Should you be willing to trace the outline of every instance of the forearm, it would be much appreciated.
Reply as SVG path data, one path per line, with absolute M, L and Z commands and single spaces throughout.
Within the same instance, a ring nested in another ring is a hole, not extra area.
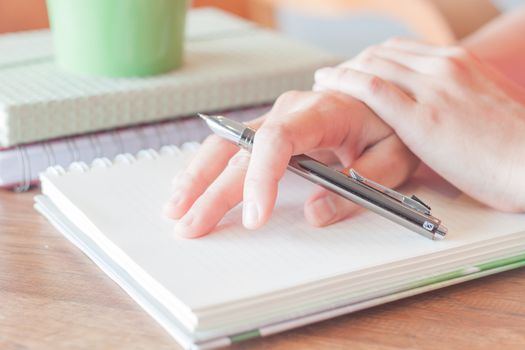
M 525 30 L 525 6 L 509 14 L 500 17 L 486 25 L 476 32 L 463 40 L 461 44 L 470 50 L 481 59 L 489 63 L 505 75 L 520 85 L 525 87 L 525 41 L 523 37 Z

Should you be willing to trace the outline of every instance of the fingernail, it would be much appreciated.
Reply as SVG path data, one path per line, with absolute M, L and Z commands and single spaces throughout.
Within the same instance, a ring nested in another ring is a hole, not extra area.
M 259 215 L 257 206 L 255 202 L 251 201 L 245 201 L 243 204 L 243 215 L 242 219 L 243 223 L 244 226 L 249 229 L 253 229 L 257 227 L 259 220 Z
M 190 230 L 189 230 L 193 221 L 193 215 L 189 214 L 187 214 L 175 224 L 174 228 L 174 232 L 177 236 L 182 237 L 189 237 L 190 235 Z
M 312 215 L 316 220 L 318 224 L 322 225 L 327 224 L 334 220 L 336 216 L 337 212 L 336 205 L 332 197 L 330 196 L 324 196 L 314 201 L 309 204 L 309 209 Z
M 324 68 L 318 69 L 315 73 L 315 80 L 326 80 L 328 76 L 331 71 L 331 68 L 326 67 Z

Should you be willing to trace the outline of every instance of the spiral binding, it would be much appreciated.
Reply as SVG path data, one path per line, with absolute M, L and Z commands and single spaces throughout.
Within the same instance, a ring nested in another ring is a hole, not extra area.
M 22 182 L 15 187 L 14 191 L 19 193 L 28 191 L 31 187 L 31 164 L 25 148 L 17 146 L 16 149 L 19 160 L 22 167 Z
M 172 156 L 181 154 L 185 152 L 195 152 L 200 145 L 198 142 L 188 142 L 179 147 L 174 145 L 166 145 L 161 147 L 159 151 L 150 148 L 141 150 L 135 155 L 128 153 L 123 153 L 119 154 L 112 160 L 105 157 L 96 158 L 89 165 L 84 162 L 75 161 L 70 164 L 67 169 L 59 165 L 50 166 L 42 173 L 46 176 L 63 176 L 69 173 L 86 173 L 93 170 L 100 169 L 107 169 L 117 164 L 125 164 L 130 165 L 145 160 L 153 160 L 165 156 Z
M 185 140 L 179 139 L 173 139 L 173 135 L 184 135 L 185 139 L 196 140 L 202 140 L 208 133 L 207 128 L 199 128 L 200 119 L 182 118 L 177 120 L 155 124 L 147 125 L 133 129 L 134 135 L 139 141 L 138 147 L 144 150 L 135 156 L 128 154 L 124 157 L 127 144 L 118 130 L 108 131 L 97 134 L 86 135 L 85 141 L 90 147 L 93 160 L 90 165 L 86 165 L 88 169 L 94 167 L 105 167 L 117 162 L 131 163 L 139 157 L 152 158 L 159 156 L 148 147 L 158 148 L 161 156 L 166 153 L 179 153 L 183 149 L 193 147 L 199 143 L 191 142 L 185 143 L 181 148 L 174 146 L 163 146 L 174 142 L 177 143 Z M 39 171 L 38 165 L 32 165 L 30 156 L 34 156 L 32 146 L 19 146 L 14 148 L 20 167 L 20 180 L 16 186 L 12 187 L 13 191 L 21 192 L 28 191 L 36 181 L 34 173 Z M 82 144 L 78 140 L 76 135 L 62 140 L 68 152 L 69 164 L 73 165 L 73 171 L 79 172 L 87 168 L 77 164 L 81 159 Z M 270 105 L 263 105 L 240 110 L 228 112 L 229 117 L 242 121 L 249 120 L 259 116 L 269 110 Z M 44 164 L 48 169 L 57 164 L 61 155 L 56 152 L 52 145 L 53 141 L 41 143 L 39 152 L 43 152 L 46 160 Z M 103 157 L 104 149 L 102 139 L 98 136 L 109 135 L 118 154 L 113 161 Z M 154 133 L 155 138 L 147 137 L 147 129 Z M 70 172 L 62 168 L 63 171 L 57 171 L 58 174 Z M 152 143 L 153 139 L 158 140 Z
M 173 145 L 167 145 L 170 137 L 164 131 L 160 125 L 154 125 L 153 131 L 157 137 L 159 152 L 151 148 L 142 150 L 135 156 L 125 152 L 124 142 L 121 135 L 117 132 L 113 131 L 108 133 L 117 149 L 117 154 L 113 161 L 103 157 L 103 148 L 98 135 L 88 135 L 86 140 L 93 152 L 94 158 L 90 165 L 80 161 L 81 153 L 79 146 L 74 138 L 68 138 L 63 141 L 70 157 L 68 170 L 65 170 L 61 165 L 56 166 L 58 157 L 54 149 L 50 143 L 46 142 L 42 143 L 40 150 L 44 153 L 46 161 L 47 167 L 42 173 L 50 175 L 61 175 L 71 171 L 74 172 L 85 172 L 90 168 L 107 167 L 115 163 L 125 163 L 130 164 L 137 159 L 152 159 L 164 154 L 174 154 L 180 152 L 180 148 Z M 20 165 L 20 181 L 11 189 L 16 192 L 25 192 L 31 189 L 32 185 L 36 183 L 32 172 L 37 169 L 32 168 L 27 146 L 18 146 L 14 148 Z M 136 136 L 140 141 L 140 144 L 144 149 L 148 143 L 143 129 L 138 129 L 134 131 Z M 182 145 L 181 148 L 189 148 L 199 143 L 193 142 L 189 142 Z

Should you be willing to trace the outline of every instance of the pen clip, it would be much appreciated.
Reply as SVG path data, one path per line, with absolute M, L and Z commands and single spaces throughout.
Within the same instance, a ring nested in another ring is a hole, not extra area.
M 355 180 L 373 189 L 382 193 L 407 206 L 419 212 L 429 215 L 431 214 L 431 208 L 418 198 L 414 194 L 412 197 L 408 197 L 400 193 L 362 176 L 352 168 L 348 170 L 348 175 Z

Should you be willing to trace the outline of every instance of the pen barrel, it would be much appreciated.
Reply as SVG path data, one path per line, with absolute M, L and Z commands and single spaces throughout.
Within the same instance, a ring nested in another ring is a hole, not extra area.
M 304 155 L 297 155 L 292 158 L 288 166 L 289 170 L 353 202 L 387 218 L 419 234 L 431 239 L 440 239 L 445 235 L 446 231 L 442 225 L 440 220 L 432 216 L 424 214 L 412 209 L 372 188 L 365 186 L 352 178 L 323 164 L 308 156 Z
M 329 190 L 347 199 L 411 230 L 430 239 L 443 239 L 446 233 L 446 228 L 442 225 L 440 220 L 430 215 L 422 213 L 409 207 L 385 194 L 371 187 L 364 185 L 358 181 L 306 155 L 303 154 L 292 157 L 287 168 L 296 174 Z M 246 126 L 238 136 L 237 144 L 243 148 L 251 151 L 255 139 L 256 131 Z
M 253 145 L 255 137 L 255 130 L 252 129 L 248 127 L 246 127 L 242 132 L 237 143 L 238 145 L 239 146 L 251 152 Z

